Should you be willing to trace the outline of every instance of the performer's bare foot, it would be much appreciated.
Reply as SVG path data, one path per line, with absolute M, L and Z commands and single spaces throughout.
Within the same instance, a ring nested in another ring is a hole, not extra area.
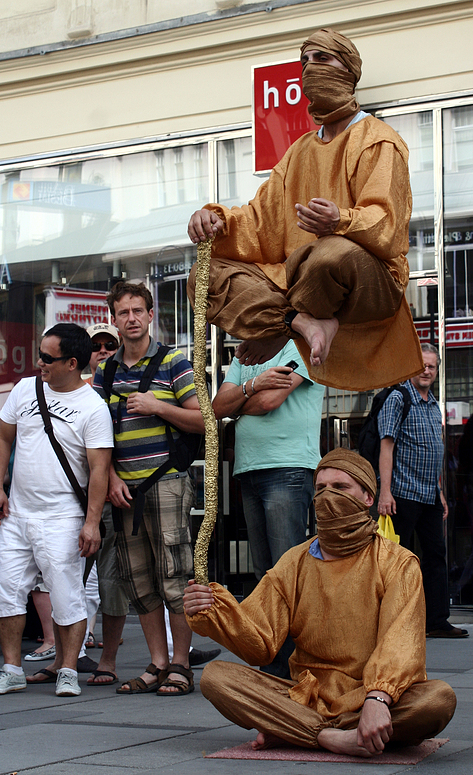
M 288 337 L 281 336 L 277 338 L 254 340 L 249 340 L 241 342 L 236 349 L 235 355 L 238 359 L 240 364 L 247 366 L 251 366 L 264 363 L 274 357 L 288 342 Z
M 260 750 L 278 747 L 287 746 L 287 742 L 280 738 L 274 735 L 266 733 L 259 732 L 255 740 L 251 744 L 252 750 Z
M 319 366 L 324 363 L 329 353 L 333 339 L 339 328 L 339 324 L 337 318 L 325 319 L 317 319 L 306 313 L 300 313 L 294 317 L 291 326 L 292 329 L 303 336 L 310 349 L 310 362 L 312 366 Z
M 318 739 L 318 744 L 322 747 L 335 753 L 368 758 L 381 754 L 383 751 L 379 751 L 375 754 L 371 754 L 368 750 L 363 747 L 358 745 L 357 740 L 357 729 L 348 730 L 344 730 L 329 728 L 324 728 L 319 732 Z

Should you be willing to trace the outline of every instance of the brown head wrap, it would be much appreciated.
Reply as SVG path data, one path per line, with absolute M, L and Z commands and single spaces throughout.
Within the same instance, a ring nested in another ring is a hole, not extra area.
M 336 557 L 344 557 L 359 552 L 372 542 L 378 530 L 378 524 L 371 518 L 367 504 L 350 494 L 327 486 L 315 494 L 314 502 L 317 519 L 317 534 L 321 548 L 327 553 Z M 325 455 L 315 472 L 314 479 L 323 468 L 334 468 L 348 474 L 366 490 L 374 496 L 376 489 L 376 478 L 371 464 L 355 452 L 342 448 L 338 448 Z
M 356 47 L 348 38 L 341 34 L 330 28 L 323 28 L 312 33 L 306 41 L 302 44 L 301 51 L 301 55 L 307 50 L 320 50 L 330 54 L 341 61 L 355 77 L 355 84 L 360 80 L 362 60 Z
M 316 50 L 325 52 L 336 57 L 349 71 L 321 63 L 306 62 L 303 67 L 302 84 L 304 93 L 311 103 L 308 110 L 317 124 L 327 124 L 336 122 L 356 114 L 361 109 L 354 94 L 355 86 L 361 75 L 361 60 L 354 44 L 343 35 L 328 28 L 316 31 L 304 42 L 301 48 L 301 55 L 308 50 Z
M 375 498 L 377 487 L 376 476 L 372 465 L 364 458 L 354 451 L 339 447 L 333 450 L 328 453 L 323 457 L 314 473 L 314 481 L 316 480 L 318 472 L 325 468 L 332 468 L 344 471 L 349 475 Z

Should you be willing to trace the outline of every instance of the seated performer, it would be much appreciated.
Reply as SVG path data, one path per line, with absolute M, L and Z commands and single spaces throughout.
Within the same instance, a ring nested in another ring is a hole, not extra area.
M 380 536 L 369 512 L 376 489 L 376 479 L 371 465 L 353 451 L 338 448 L 324 456 L 315 473 L 318 536 L 288 551 L 241 604 L 223 587 L 213 582 L 209 587 L 190 582 L 183 601 L 190 626 L 198 634 L 209 636 L 251 665 L 269 664 L 289 634 L 296 645 L 289 662 L 292 680 L 284 680 L 240 664 L 217 661 L 205 668 L 200 684 L 202 692 L 227 719 L 245 728 L 259 730 L 253 748 L 287 744 L 365 757 L 380 754 L 388 742 L 414 745 L 441 732 L 454 714 L 456 699 L 453 690 L 441 680 L 427 680 L 425 669 L 425 608 L 419 559 L 408 550 Z
M 339 389 L 366 390 L 396 383 L 420 372 L 423 364 L 418 339 L 404 293 L 408 280 L 408 227 L 412 204 L 408 170 L 408 150 L 402 138 L 388 125 L 361 110 L 353 92 L 361 74 L 361 59 L 353 42 L 330 28 L 313 33 L 301 46 L 302 88 L 310 103 L 309 112 L 322 129 L 304 134 L 290 148 L 248 205 L 230 208 L 212 203 L 192 215 L 187 232 L 195 245 L 213 235 L 208 320 L 245 342 L 236 350 L 241 363 L 252 365 L 271 359 L 290 338 L 294 338 L 313 380 Z M 188 280 L 188 296 L 194 304 L 195 267 Z

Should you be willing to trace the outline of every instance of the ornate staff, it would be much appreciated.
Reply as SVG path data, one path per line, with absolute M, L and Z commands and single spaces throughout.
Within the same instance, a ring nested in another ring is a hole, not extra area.
M 205 514 L 197 538 L 194 555 L 194 563 L 195 579 L 198 584 L 208 585 L 208 548 L 217 516 L 218 502 L 218 434 L 216 420 L 207 388 L 206 377 L 206 319 L 211 251 L 211 238 L 199 244 L 197 250 L 197 263 L 194 317 L 194 375 L 196 391 L 205 426 L 205 476 L 204 480 Z

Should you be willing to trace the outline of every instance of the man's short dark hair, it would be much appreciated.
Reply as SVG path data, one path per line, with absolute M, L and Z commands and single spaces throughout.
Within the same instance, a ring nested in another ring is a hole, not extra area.
M 107 297 L 107 301 L 111 314 L 115 317 L 115 310 L 114 308 L 115 302 L 119 301 L 123 296 L 128 294 L 141 297 L 145 300 L 146 306 L 148 313 L 153 308 L 154 304 L 152 296 L 149 290 L 144 283 L 132 283 L 130 282 L 120 281 L 114 285 Z
M 43 338 L 51 336 L 59 337 L 59 348 L 62 355 L 68 358 L 76 357 L 77 363 L 77 368 L 81 371 L 87 366 L 90 360 L 92 352 L 92 341 L 86 330 L 82 327 L 73 323 L 59 323 L 54 326 L 44 333 Z
M 438 349 L 433 345 L 429 343 L 422 343 L 421 346 L 421 351 L 424 352 L 428 352 L 433 354 L 436 355 L 437 361 L 437 366 L 441 365 L 440 364 L 440 355 Z

